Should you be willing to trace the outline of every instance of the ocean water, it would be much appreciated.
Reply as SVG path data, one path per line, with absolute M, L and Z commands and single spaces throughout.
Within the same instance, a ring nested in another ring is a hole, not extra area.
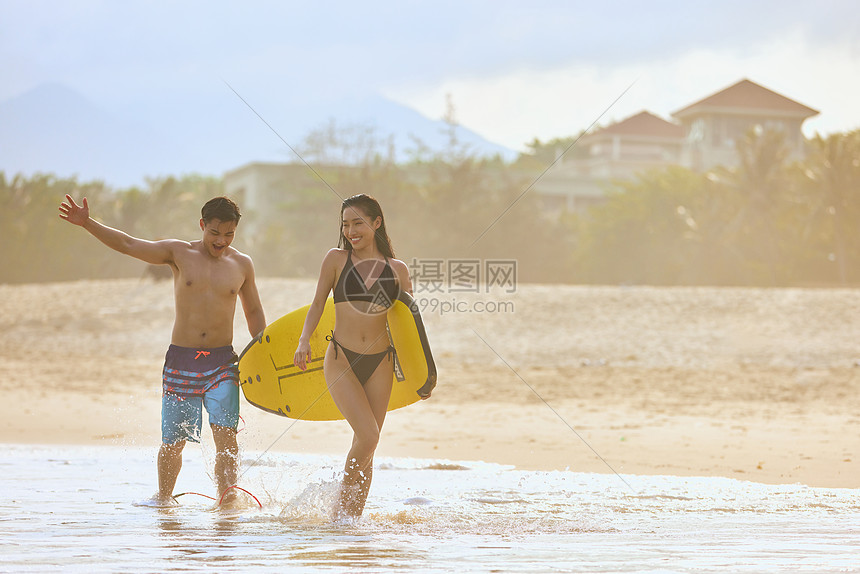
M 353 523 L 334 523 L 329 520 L 341 459 L 327 456 L 243 452 L 241 484 L 261 502 L 245 495 L 239 509 L 220 511 L 206 495 L 214 495 L 211 446 L 188 445 L 176 492 L 196 492 L 179 497 L 179 506 L 165 509 L 134 505 L 155 492 L 155 448 L 0 445 L 0 572 L 507 572 L 860 572 L 860 490 L 785 485 L 773 486 L 721 478 L 691 478 L 577 473 L 521 471 L 495 464 L 408 459 L 377 459 L 374 482 L 364 516 Z

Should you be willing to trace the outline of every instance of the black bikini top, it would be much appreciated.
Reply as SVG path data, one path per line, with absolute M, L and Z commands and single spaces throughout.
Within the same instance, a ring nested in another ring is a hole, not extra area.
M 375 282 L 368 289 L 364 280 L 352 262 L 352 252 L 350 251 L 333 292 L 334 303 L 339 303 L 345 301 L 362 301 L 386 308 L 390 307 L 399 295 L 399 289 L 396 278 L 387 258 L 385 260 L 385 267 Z

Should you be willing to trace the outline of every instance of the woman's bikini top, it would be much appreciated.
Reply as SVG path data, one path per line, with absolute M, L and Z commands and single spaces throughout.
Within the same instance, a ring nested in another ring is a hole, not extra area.
M 352 252 L 350 251 L 333 292 L 334 303 L 339 303 L 345 301 L 363 301 L 386 308 L 390 307 L 399 295 L 399 289 L 396 278 L 387 258 L 385 260 L 385 267 L 373 284 L 368 289 L 364 280 L 352 262 Z

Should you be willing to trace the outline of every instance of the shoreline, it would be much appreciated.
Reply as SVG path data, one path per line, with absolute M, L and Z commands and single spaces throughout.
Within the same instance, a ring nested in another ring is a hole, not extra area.
M 670 414 L 660 419 L 633 409 L 596 404 L 581 406 L 562 405 L 554 412 L 542 403 L 517 407 L 498 403 L 455 404 L 434 398 L 389 413 L 377 453 L 379 457 L 410 458 L 459 462 L 485 462 L 510 466 L 518 470 L 591 472 L 602 474 L 722 477 L 767 484 L 802 484 L 813 487 L 860 489 L 859 464 L 845 446 L 830 440 L 858 421 L 842 415 L 811 412 L 779 416 L 759 414 L 739 420 L 736 416 L 708 417 Z M 156 449 L 160 443 L 160 394 L 148 392 L 146 396 L 105 395 L 97 399 L 74 393 L 58 393 L 42 402 L 42 408 L 62 410 L 62 416 L 53 416 L 49 425 L 42 418 L 44 411 L 27 408 L 5 414 L 0 430 L 0 444 L 136 446 Z M 239 439 L 240 448 L 248 451 L 331 455 L 338 458 L 346 455 L 352 433 L 345 421 L 309 422 L 283 418 L 258 410 L 243 400 Z M 480 417 L 489 421 L 484 425 L 461 429 L 451 425 L 452 420 L 475 420 Z M 203 442 L 211 446 L 211 433 L 204 427 Z M 19 390 L 6 397 L 12 403 L 19 403 Z M 514 415 L 521 420 L 519 427 L 506 424 Z M 570 411 L 576 411 L 577 424 L 572 423 Z
M 512 314 L 424 314 L 439 374 L 439 383 L 431 399 L 388 413 L 377 456 L 499 463 L 526 470 L 559 470 L 640 475 L 717 476 L 764 483 L 860 489 L 860 417 L 854 399 L 860 395 L 860 292 L 848 290 L 587 287 L 533 285 L 504 296 L 517 304 Z M 100 444 L 157 447 L 160 441 L 160 375 L 173 317 L 171 284 L 131 280 L 0 286 L 0 362 L 8 376 L 0 383 L 6 399 L 0 407 L 0 444 Z M 346 455 L 352 435 L 346 422 L 297 422 L 260 411 L 241 399 L 246 428 L 239 436 L 240 447 L 255 452 L 271 447 L 279 452 Z M 314 290 L 313 280 L 261 279 L 259 285 L 269 322 L 307 302 Z M 250 338 L 237 308 L 234 347 L 240 350 Z

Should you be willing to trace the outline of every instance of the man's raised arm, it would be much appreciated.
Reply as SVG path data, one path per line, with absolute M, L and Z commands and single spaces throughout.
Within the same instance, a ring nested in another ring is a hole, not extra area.
M 174 240 L 151 241 L 135 238 L 120 230 L 106 226 L 90 218 L 87 199 L 83 197 L 83 202 L 80 207 L 70 195 L 66 195 L 66 202 L 62 202 L 59 208 L 61 218 L 83 228 L 107 246 L 119 252 L 152 264 L 169 264 L 173 258 L 173 245 L 178 242 Z

